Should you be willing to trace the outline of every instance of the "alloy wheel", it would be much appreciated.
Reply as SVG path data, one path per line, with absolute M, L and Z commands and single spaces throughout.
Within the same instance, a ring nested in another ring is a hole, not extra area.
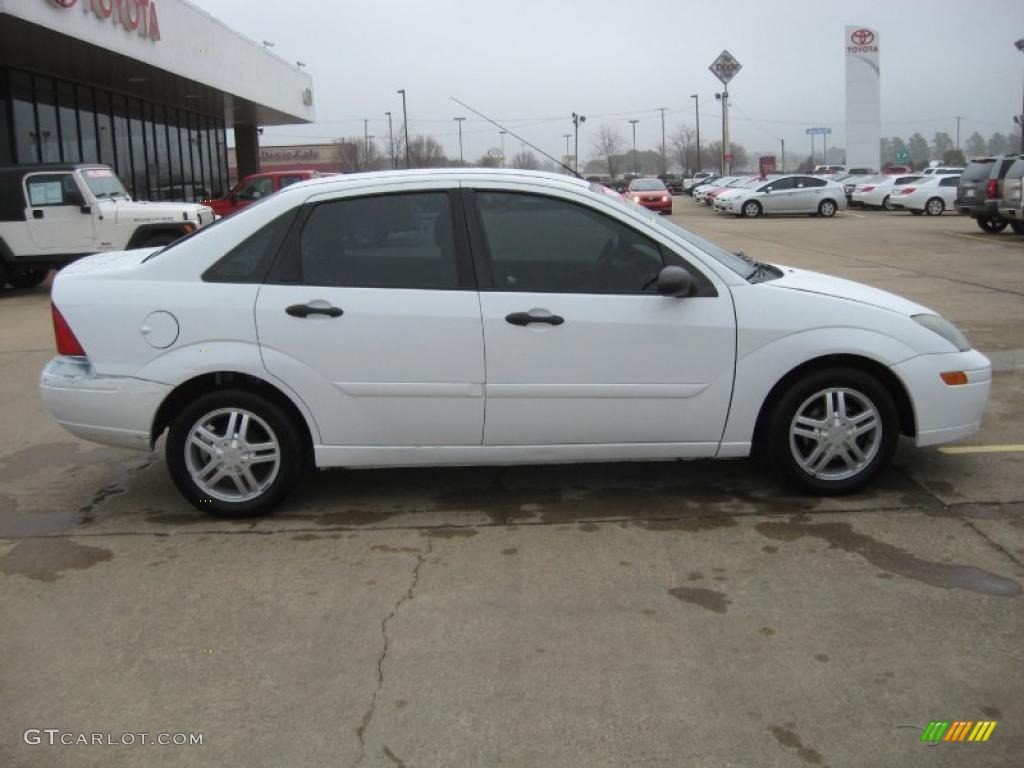
M 197 487 L 212 498 L 229 502 L 243 502 L 258 498 L 273 484 L 281 467 L 281 447 L 277 436 L 266 421 L 250 411 L 239 408 L 222 408 L 203 415 L 191 428 L 184 448 L 186 469 Z
M 789 428 L 789 443 L 793 458 L 801 470 L 812 477 L 831 481 L 842 480 L 855 476 L 872 462 L 882 443 L 882 419 L 876 406 L 864 394 L 848 388 L 831 387 L 820 391 L 806 399 L 796 411 Z
M 926 209 L 928 215 L 933 216 L 941 215 L 944 211 L 944 202 L 939 198 L 932 198 L 927 202 Z

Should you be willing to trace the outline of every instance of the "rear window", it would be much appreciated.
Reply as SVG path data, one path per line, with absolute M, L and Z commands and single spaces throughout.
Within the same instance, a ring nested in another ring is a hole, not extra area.
M 1015 161 L 1007 172 L 1004 178 L 1011 179 L 1017 179 L 1024 178 L 1024 158 L 1020 158 Z
M 993 160 L 984 160 L 980 161 L 973 161 L 969 163 L 962 175 L 962 180 L 967 181 L 976 181 L 987 180 L 991 172 Z

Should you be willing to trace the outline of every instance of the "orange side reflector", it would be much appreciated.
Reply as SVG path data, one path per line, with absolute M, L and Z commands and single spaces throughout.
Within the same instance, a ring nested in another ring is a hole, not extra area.
M 950 372 L 944 372 L 939 375 L 944 382 L 944 383 L 951 386 L 968 384 L 968 379 L 966 373 L 959 371 L 954 371 Z

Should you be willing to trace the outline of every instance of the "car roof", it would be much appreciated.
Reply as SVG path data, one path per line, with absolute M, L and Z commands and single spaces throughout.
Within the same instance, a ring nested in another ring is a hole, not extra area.
M 387 170 L 314 178 L 288 186 L 281 193 L 292 194 L 300 190 L 324 192 L 339 191 L 351 187 L 371 186 L 382 182 L 407 180 L 427 182 L 431 181 L 488 180 L 500 182 L 517 180 L 554 183 L 571 188 L 590 189 L 592 182 L 570 175 L 538 171 L 510 169 L 475 168 L 435 168 L 429 169 Z

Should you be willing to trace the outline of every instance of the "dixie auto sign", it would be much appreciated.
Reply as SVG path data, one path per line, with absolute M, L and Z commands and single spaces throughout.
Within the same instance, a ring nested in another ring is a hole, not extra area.
M 86 14 L 92 13 L 101 20 L 107 20 L 122 27 L 128 32 L 134 32 L 143 37 L 156 41 L 161 39 L 157 8 L 155 0 L 47 0 L 54 5 L 69 10 L 79 4 Z

